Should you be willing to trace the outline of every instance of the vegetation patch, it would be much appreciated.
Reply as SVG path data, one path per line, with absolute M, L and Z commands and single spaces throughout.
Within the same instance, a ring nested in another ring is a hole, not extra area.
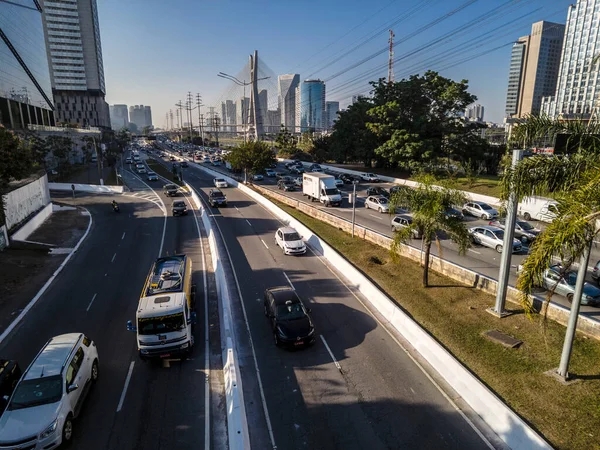
M 149 168 L 160 176 L 161 176 L 174 183 L 180 186 L 184 186 L 184 182 L 180 180 L 178 174 L 177 176 L 171 171 L 161 164 L 156 161 L 152 159 L 148 159 L 146 162 Z
M 569 372 L 580 382 L 565 386 L 543 373 L 558 366 L 565 332 L 565 327 L 550 321 L 546 322 L 538 315 L 529 320 L 520 310 L 503 319 L 498 319 L 484 311 L 494 304 L 494 299 L 489 295 L 431 271 L 429 280 L 431 288 L 423 288 L 421 284 L 422 269 L 419 264 L 405 258 L 392 259 L 388 250 L 350 235 L 284 204 L 272 200 L 281 208 L 304 224 L 366 274 L 402 308 L 430 333 L 507 404 L 529 423 L 555 447 L 561 449 L 600 449 L 600 343 L 577 333 Z M 509 349 L 485 339 L 482 334 L 492 328 L 524 342 L 518 349 Z M 375 259 L 386 264 L 376 264 Z

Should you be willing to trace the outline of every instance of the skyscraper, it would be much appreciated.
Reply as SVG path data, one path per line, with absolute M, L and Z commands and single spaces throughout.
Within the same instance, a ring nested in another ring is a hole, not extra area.
M 56 110 L 57 121 L 86 126 L 110 128 L 109 107 L 105 100 L 106 93 L 96 0 L 59 0 L 61 2 L 43 1 L 44 32 L 48 51 L 47 55 Z
M 323 131 L 326 127 L 325 88 L 325 83 L 320 80 L 306 80 L 300 84 L 296 91 L 296 132 L 302 133 L 308 131 Z
M 578 0 L 576 4 L 569 6 L 557 85 L 554 95 L 542 98 L 542 112 L 554 118 L 561 116 L 565 118 L 581 117 L 586 118 L 590 117 L 600 94 L 600 69 L 598 64 L 593 64 L 593 60 L 600 47 L 600 36 L 598 24 L 600 20 L 600 0 Z
M 299 85 L 300 79 L 299 74 L 286 74 L 278 76 L 278 102 L 280 113 L 280 118 L 281 122 L 289 131 L 293 131 L 296 125 L 296 91 Z
M 0 124 L 6 128 L 15 129 L 27 128 L 28 125 L 42 125 L 51 126 L 55 125 L 54 110 L 50 77 L 42 20 L 42 13 L 35 0 L 21 0 L 17 2 L 1 2 L 0 31 L 2 35 L 0 42 Z
M 235 127 L 227 125 L 234 125 L 236 122 L 236 104 L 231 100 L 227 100 L 221 103 L 221 123 L 223 126 L 222 131 L 236 132 Z
M 241 132 L 244 130 L 238 125 L 244 125 L 248 124 L 248 119 L 250 111 L 249 112 L 250 104 L 250 97 L 242 97 L 236 101 L 236 123 L 238 126 L 236 131 Z
M 524 68 L 527 63 L 527 48 L 529 41 L 529 36 L 519 38 L 514 44 L 512 48 L 510 64 L 508 85 L 506 101 L 505 112 L 506 117 L 516 116 L 518 112 L 518 109 L 520 90 L 523 78 Z
M 110 105 L 110 112 L 111 126 L 113 130 L 117 131 L 125 127 L 126 129 L 129 125 L 129 118 L 128 109 L 127 105 L 121 104 L 117 104 L 115 105 Z
M 339 102 L 335 101 L 326 101 L 326 126 L 327 130 L 331 130 L 335 121 L 337 120 L 337 114 L 340 108 Z
M 129 106 L 129 119 L 130 123 L 134 123 L 137 127 L 138 131 L 142 131 L 142 128 L 153 125 L 147 121 L 149 117 L 151 122 L 151 114 L 149 109 L 147 110 L 146 108 L 150 108 L 149 106 L 139 105 Z
M 144 126 L 152 128 L 153 126 L 152 122 L 152 118 L 151 107 L 149 106 L 144 106 Z
M 482 105 L 478 104 L 473 104 L 466 108 L 465 116 L 468 120 L 476 122 L 483 122 L 484 118 L 484 113 L 485 109 Z
M 267 113 L 268 105 L 268 91 L 264 89 L 259 91 L 258 96 L 258 114 L 257 123 L 263 124 L 263 130 L 266 125 L 268 125 L 268 117 L 267 119 L 268 111 Z

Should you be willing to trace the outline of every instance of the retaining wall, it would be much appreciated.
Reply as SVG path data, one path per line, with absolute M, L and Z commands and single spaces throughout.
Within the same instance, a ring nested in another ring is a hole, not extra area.
M 53 211 L 53 203 L 49 203 L 44 207 L 36 214 L 25 223 L 18 231 L 11 235 L 11 239 L 20 241 L 24 240 L 36 230 L 45 220 L 49 218 Z
M 49 186 L 47 175 L 45 173 L 42 177 L 8 193 L 3 196 L 4 209 L 6 221 L 6 226 L 9 231 L 28 217 L 51 202 L 48 186 Z

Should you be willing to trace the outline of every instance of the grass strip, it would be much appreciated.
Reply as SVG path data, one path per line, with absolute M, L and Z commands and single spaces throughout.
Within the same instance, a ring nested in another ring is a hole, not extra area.
M 147 159 L 146 162 L 149 168 L 153 171 L 159 175 L 180 186 L 184 186 L 184 182 L 180 181 L 178 177 L 175 177 L 171 171 L 158 162 L 152 159 Z
M 551 321 L 544 322 L 540 315 L 529 319 L 519 311 L 503 319 L 498 319 L 486 312 L 486 308 L 493 306 L 494 300 L 491 296 L 430 271 L 430 288 L 421 287 L 422 269 L 419 264 L 402 257 L 395 263 L 388 251 L 372 243 L 352 237 L 348 234 L 271 198 L 278 206 L 307 226 L 322 239 L 334 248 L 370 278 L 486 385 L 558 449 L 600 449 L 600 343 L 578 333 L 573 348 L 570 371 L 579 381 L 566 387 L 543 373 L 558 366 L 565 332 L 565 327 Z M 517 349 L 507 349 L 482 337 L 482 333 L 493 328 L 523 341 L 523 345 Z

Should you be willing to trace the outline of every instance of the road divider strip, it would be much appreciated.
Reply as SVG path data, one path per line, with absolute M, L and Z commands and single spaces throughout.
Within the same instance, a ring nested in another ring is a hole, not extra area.
M 385 319 L 388 325 L 397 330 L 428 362 L 507 445 L 514 450 L 548 449 L 552 448 L 544 439 L 502 401 L 438 342 L 408 315 L 399 308 L 381 289 L 368 279 L 365 275 L 330 246 L 313 233 L 310 229 L 277 206 L 264 196 L 230 177 L 226 177 L 227 181 L 262 205 L 282 221 L 297 229 L 314 251 L 325 259 L 349 280 L 352 280 L 352 284 Z M 202 167 L 201 169 L 212 175 L 218 174 L 212 170 Z M 217 175 L 223 177 L 222 173 Z

